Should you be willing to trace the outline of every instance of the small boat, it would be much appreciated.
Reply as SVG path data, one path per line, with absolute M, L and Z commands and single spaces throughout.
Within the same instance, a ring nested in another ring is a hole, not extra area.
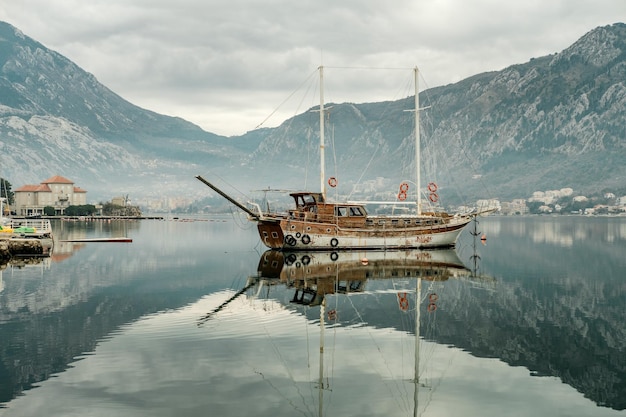
M 249 219 L 256 222 L 260 238 L 263 244 L 269 248 L 293 251 L 334 250 L 439 248 L 454 247 L 462 230 L 475 216 L 493 211 L 489 209 L 479 211 L 475 209 L 465 213 L 450 214 L 442 211 L 422 211 L 422 194 L 420 172 L 419 95 L 418 78 L 418 69 L 414 67 L 415 87 L 415 107 L 412 111 L 415 117 L 415 123 L 416 175 L 415 182 L 417 189 L 414 207 L 415 212 L 411 214 L 387 215 L 369 215 L 366 209 L 366 204 L 406 204 L 410 182 L 404 181 L 400 183 L 397 197 L 399 202 L 329 202 L 326 195 L 326 186 L 335 187 L 338 181 L 335 177 L 325 178 L 324 133 L 325 108 L 323 98 L 323 67 L 320 67 L 320 104 L 319 108 L 320 120 L 320 190 L 313 192 L 295 192 L 290 194 L 295 204 L 293 208 L 285 212 L 263 212 L 258 204 L 255 211 L 240 203 L 201 176 L 195 177 L 249 215 Z M 433 203 L 438 202 L 437 185 L 431 181 L 427 186 L 429 200 Z

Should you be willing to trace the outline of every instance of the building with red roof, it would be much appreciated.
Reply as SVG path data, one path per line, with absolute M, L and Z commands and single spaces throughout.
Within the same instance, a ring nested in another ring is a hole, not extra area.
M 17 215 L 22 216 L 30 216 L 43 214 L 45 207 L 49 206 L 54 208 L 56 215 L 62 215 L 67 207 L 74 205 L 85 205 L 87 191 L 75 186 L 73 181 L 58 175 L 56 175 L 36 185 L 25 185 L 18 188 L 14 191 L 15 200 L 14 209 Z

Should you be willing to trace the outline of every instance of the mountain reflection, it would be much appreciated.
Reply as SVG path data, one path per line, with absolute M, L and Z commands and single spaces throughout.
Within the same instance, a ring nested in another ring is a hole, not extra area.
M 493 277 L 475 275 L 461 262 L 455 250 L 446 251 L 372 252 L 289 253 L 268 251 L 261 256 L 257 274 L 248 281 L 249 286 L 283 285 L 292 290 L 293 296 L 278 300 L 283 303 L 319 306 L 326 296 L 379 291 L 383 288 L 379 280 L 422 277 L 430 283 L 447 285 L 445 296 L 438 299 L 437 332 L 427 335 L 439 344 L 456 346 L 478 357 L 497 358 L 513 366 L 524 366 L 535 376 L 553 376 L 572 386 L 599 405 L 621 410 L 626 409 L 626 358 L 621 341 L 626 340 L 623 307 L 626 301 L 626 285 L 613 286 L 601 276 L 578 276 L 574 273 L 566 274 L 563 270 L 555 275 L 526 276 L 519 280 L 497 282 Z M 393 317 L 389 310 L 399 305 L 387 306 L 369 302 L 366 296 L 350 298 L 350 302 L 361 307 L 357 314 L 354 309 L 332 310 L 333 325 L 352 325 L 358 319 L 372 327 L 404 329 L 388 318 Z M 541 258 L 533 260 L 522 250 L 515 262 L 525 262 L 529 265 L 545 262 L 542 252 L 532 254 Z M 553 228 L 543 229 L 544 233 L 539 241 L 562 245 L 563 239 L 551 239 Z M 587 242 L 584 231 L 568 228 L 572 241 Z M 527 236 L 534 242 L 541 233 L 537 228 Z M 314 321 L 317 313 L 305 309 L 303 313 Z
M 0 272 L 0 407 L 23 395 L 35 395 L 41 388 L 32 389 L 55 374 L 65 375 L 80 361 L 89 361 L 103 343 L 120 337 L 120 330 L 151 317 L 156 334 L 145 349 L 173 338 L 190 352 L 206 354 L 206 344 L 212 343 L 212 329 L 219 327 L 235 342 L 256 342 L 249 336 L 275 319 L 270 313 L 259 322 L 238 321 L 238 303 L 268 300 L 286 310 L 290 319 L 299 317 L 319 326 L 322 318 L 330 328 L 345 329 L 347 338 L 355 328 L 380 331 L 380 347 L 400 336 L 416 332 L 410 318 L 415 311 L 415 282 L 422 279 L 422 295 L 420 333 L 422 340 L 444 347 L 454 347 L 477 358 L 493 358 L 536 377 L 554 376 L 603 408 L 626 410 L 626 358 L 624 354 L 626 289 L 624 282 L 626 239 L 625 222 L 619 219 L 551 218 L 497 218 L 481 220 L 480 232 L 486 234 L 486 246 L 479 245 L 479 257 L 470 235 L 464 235 L 456 250 L 288 253 L 268 251 L 260 254 L 242 249 L 256 242 L 256 233 L 227 224 L 202 224 L 134 223 L 105 230 L 82 230 L 80 225 L 60 225 L 61 233 L 84 235 L 123 233 L 133 235 L 133 244 L 91 244 L 59 251 L 68 255 L 62 263 L 49 259 L 4 265 Z M 159 328 L 159 319 L 186 308 L 194 313 L 187 326 L 196 330 L 186 342 L 182 328 Z M 290 350 L 290 329 L 277 345 L 282 359 L 296 353 Z M 359 378 L 358 365 L 349 359 L 340 370 Z M 158 358 L 176 368 L 183 359 L 174 355 Z M 199 309 L 204 297 L 211 299 L 211 308 Z M 246 384 L 233 377 L 232 383 Z M 482 384 L 478 375 L 473 383 Z M 232 322 L 239 327 L 226 328 Z

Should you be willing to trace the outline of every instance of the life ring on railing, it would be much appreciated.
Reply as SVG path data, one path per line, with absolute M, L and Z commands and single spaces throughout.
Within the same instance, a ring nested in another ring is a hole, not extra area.
M 436 203 L 437 202 L 439 198 L 437 194 L 438 193 L 432 193 L 430 194 L 429 195 L 429 200 L 434 203 Z
M 402 201 L 406 200 L 407 196 L 406 192 L 402 191 L 398 194 L 398 197 L 397 195 L 398 200 Z
M 302 243 L 306 245 L 310 243 L 311 241 L 310 235 L 304 234 L 301 239 Z
M 427 187 L 430 192 L 436 192 L 438 188 L 435 182 L 430 182 Z
M 285 243 L 291 246 L 295 246 L 297 243 L 297 242 L 296 238 L 292 235 L 286 235 L 284 239 Z
M 429 300 L 431 303 L 437 301 L 439 297 L 438 296 L 436 293 L 433 293 L 429 295 Z
M 339 239 L 333 238 L 330 241 L 331 248 L 332 247 L 337 247 L 339 243 L 338 240 Z
M 400 184 L 400 191 L 405 193 L 407 192 L 409 188 L 409 184 L 405 182 L 404 182 Z
M 338 182 L 336 178 L 335 177 L 331 177 L 328 179 L 328 183 L 330 187 L 336 187 Z
M 434 312 L 437 308 L 436 304 L 434 303 L 430 303 L 427 308 L 429 312 Z
M 403 311 L 408 311 L 409 307 L 409 303 L 406 292 L 398 292 L 397 294 L 398 298 L 398 302 L 399 308 Z

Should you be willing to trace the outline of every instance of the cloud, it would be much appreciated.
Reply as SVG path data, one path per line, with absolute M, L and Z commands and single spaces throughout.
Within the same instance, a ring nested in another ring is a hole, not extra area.
M 564 49 L 595 27 L 615 23 L 615 16 L 626 16 L 626 3 L 622 0 L 567 0 L 518 2 L 442 0 L 433 1 L 399 0 L 392 3 L 369 0 L 348 0 L 340 2 L 297 2 L 282 0 L 255 2 L 248 0 L 183 0 L 178 2 L 137 0 L 130 2 L 119 0 L 84 2 L 77 0 L 24 0 L 0 5 L 0 20 L 7 21 L 38 41 L 64 55 L 97 77 L 101 82 L 126 99 L 142 107 L 187 119 L 214 133 L 236 135 L 254 128 L 318 66 L 400 67 L 407 68 L 419 65 L 429 87 L 451 83 L 481 72 L 496 70 Z M 375 101 L 386 99 L 371 82 L 389 81 L 385 77 L 373 75 L 360 81 L 363 73 L 341 78 L 344 91 L 338 92 L 337 99 L 349 101 Z M 280 113 L 280 117 L 290 117 L 289 113 Z

